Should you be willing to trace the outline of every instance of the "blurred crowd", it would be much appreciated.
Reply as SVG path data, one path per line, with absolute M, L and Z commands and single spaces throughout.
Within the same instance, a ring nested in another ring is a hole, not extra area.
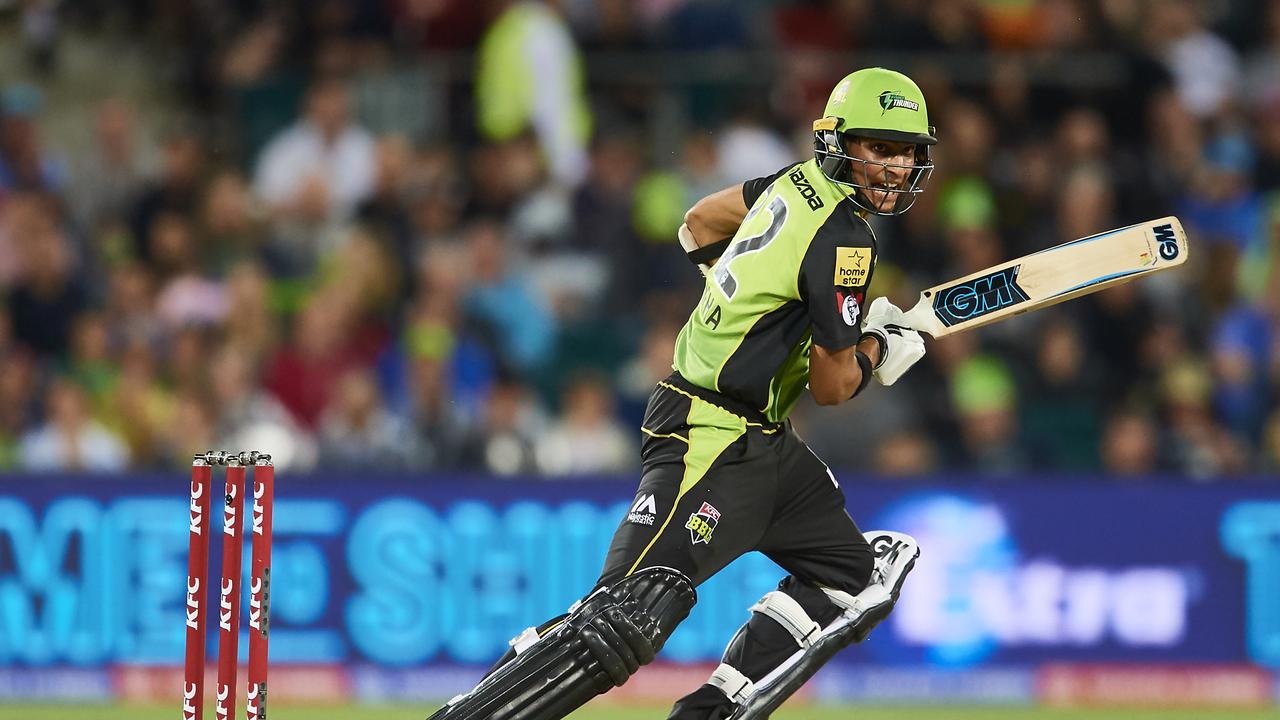
M 881 254 L 871 290 L 908 307 L 920 289 L 1053 244 L 1166 214 L 1178 214 L 1189 232 L 1192 258 L 1183 269 L 930 344 L 929 355 L 904 381 L 831 410 L 803 402 L 792 417 L 802 436 L 837 470 L 882 474 L 1274 476 L 1280 461 L 1280 2 L 1161 0 L 751 0 L 383 0 L 32 2 L 9 9 L 0 30 L 24 51 L 23 79 L 0 87 L 0 471 L 175 469 L 206 448 L 268 450 L 287 468 L 561 475 L 623 474 L 638 468 L 639 420 L 653 383 L 669 373 L 674 339 L 703 282 L 674 242 L 682 212 L 702 195 L 812 156 L 811 124 L 836 80 L 867 62 L 890 64 L 920 82 L 940 138 L 932 187 L 905 217 L 875 222 Z M 70 47 L 104 40 L 134 44 L 150 60 L 147 98 L 102 88 L 78 104 L 64 101 L 80 70 L 63 61 Z

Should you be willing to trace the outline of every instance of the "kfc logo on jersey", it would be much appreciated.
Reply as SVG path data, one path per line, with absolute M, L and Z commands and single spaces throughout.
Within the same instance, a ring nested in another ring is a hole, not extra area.
M 656 518 L 656 503 L 653 494 L 642 494 L 637 497 L 627 516 L 627 522 L 651 526 L 653 525 Z
M 856 327 L 860 316 L 860 298 L 859 294 L 851 293 L 847 296 L 837 290 L 837 299 L 843 321 L 849 326 Z
M 703 502 L 699 511 L 691 514 L 685 526 L 690 532 L 692 543 L 696 545 L 700 543 L 709 544 L 713 533 L 720 518 L 720 512 L 708 503 Z

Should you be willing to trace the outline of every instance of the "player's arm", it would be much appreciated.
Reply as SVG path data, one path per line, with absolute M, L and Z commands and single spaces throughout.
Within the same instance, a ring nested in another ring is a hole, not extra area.
M 901 327 L 901 311 L 884 298 L 879 298 L 866 309 L 863 305 L 873 269 L 874 241 L 865 223 L 836 210 L 817 231 L 809 244 L 799 270 L 798 286 L 810 319 L 812 340 L 809 383 L 810 392 L 819 404 L 834 405 L 856 396 L 867 384 L 873 375 L 886 385 L 892 384 L 924 354 L 923 342 L 915 331 Z
M 687 212 L 678 233 L 679 242 L 691 261 L 707 270 L 723 252 L 737 232 L 751 207 L 772 182 L 788 170 L 789 166 L 770 175 L 756 178 L 711 194 L 702 198 Z
M 700 199 L 684 216 L 685 225 L 698 247 L 705 247 L 733 237 L 749 210 L 744 200 L 743 185 L 739 184 L 719 191 Z
M 810 366 L 809 389 L 818 405 L 836 405 L 853 397 L 869 378 L 863 374 L 872 372 L 872 368 L 879 364 L 880 352 L 879 342 L 874 338 L 869 336 L 856 344 L 842 350 L 832 351 L 815 344 L 810 351 Z M 860 351 L 866 359 L 861 363 L 857 355 Z

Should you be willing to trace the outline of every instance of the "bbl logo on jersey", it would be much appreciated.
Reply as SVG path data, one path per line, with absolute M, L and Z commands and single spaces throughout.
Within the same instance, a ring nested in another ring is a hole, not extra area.
M 696 545 L 700 543 L 709 544 L 710 540 L 720 518 L 720 512 L 708 503 L 703 502 L 700 509 L 696 512 L 691 514 L 685 526 L 690 532 L 692 543 Z

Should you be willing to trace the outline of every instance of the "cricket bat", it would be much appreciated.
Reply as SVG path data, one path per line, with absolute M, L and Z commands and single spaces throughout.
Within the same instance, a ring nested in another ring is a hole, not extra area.
M 1188 247 L 1184 230 L 1176 217 L 1169 216 L 1067 242 L 922 291 L 918 302 L 905 313 L 905 325 L 935 337 L 975 328 L 1019 314 L 1042 308 L 1181 265 L 1187 260 Z

